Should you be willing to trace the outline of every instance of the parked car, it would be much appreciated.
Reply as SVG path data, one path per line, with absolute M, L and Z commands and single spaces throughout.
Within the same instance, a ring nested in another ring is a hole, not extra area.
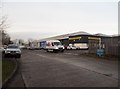
M 29 46 L 25 48 L 29 50 L 31 48 Z
M 10 44 L 10 46 L 9 44 L 5 50 L 5 57 L 10 56 L 12 56 L 20 58 L 21 56 L 21 51 L 19 47 L 20 46 L 18 46 L 14 44 Z
M 64 49 L 67 49 L 68 45 L 64 45 Z
M 68 46 L 67 49 L 76 49 L 76 47 L 74 46 Z
M 27 48 L 23 45 L 20 45 L 19 47 L 20 49 L 24 49 Z
M 2 47 L 0 47 L 0 53 L 1 51 L 3 55 L 5 53 L 5 49 Z

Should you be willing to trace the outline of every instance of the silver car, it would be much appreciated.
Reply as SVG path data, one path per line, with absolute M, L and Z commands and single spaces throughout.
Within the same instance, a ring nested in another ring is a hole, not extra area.
M 3 55 L 5 51 L 6 50 L 2 47 L 0 47 L 0 51 Z
M 21 56 L 21 51 L 19 47 L 19 46 L 12 44 L 10 44 L 10 46 L 9 44 L 5 50 L 5 57 L 10 56 L 14 56 L 20 58 Z

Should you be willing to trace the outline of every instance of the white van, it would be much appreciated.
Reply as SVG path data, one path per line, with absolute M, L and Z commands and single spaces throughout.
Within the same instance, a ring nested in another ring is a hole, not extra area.
M 48 40 L 47 42 L 46 40 L 46 45 L 45 50 L 47 50 L 47 52 L 50 51 L 56 52 L 61 51 L 59 52 L 64 52 L 64 47 L 59 40 Z

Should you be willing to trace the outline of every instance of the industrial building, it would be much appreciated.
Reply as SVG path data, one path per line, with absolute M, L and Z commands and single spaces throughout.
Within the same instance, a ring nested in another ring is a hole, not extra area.
M 40 44 L 40 47 L 43 48 L 44 48 L 44 44 L 46 43 L 43 43 L 47 40 L 57 40 L 62 41 L 60 42 L 64 45 L 69 45 L 69 34 L 63 34 L 65 35 L 60 35 L 56 36 L 43 39 L 39 40 Z
M 96 54 L 96 50 L 99 48 L 104 49 L 104 54 L 106 55 L 110 55 L 119 56 L 118 49 L 120 49 L 120 36 L 111 36 L 99 33 L 97 34 L 90 34 L 86 32 L 81 31 L 79 32 L 78 32 L 67 34 L 57 36 L 51 37 L 44 39 L 43 39 L 39 41 L 50 40 L 60 40 L 63 45 L 67 45 L 68 46 L 70 44 L 77 46 L 80 46 L 81 48 L 86 46 L 86 49 L 88 46 L 88 49 L 89 53 L 93 53 Z
M 102 41 L 103 38 L 107 38 L 111 37 L 103 34 L 90 34 L 86 32 L 81 31 L 79 32 L 78 32 L 67 34 L 57 36 L 46 38 L 39 41 L 50 40 L 60 40 L 62 44 L 68 46 L 70 44 L 74 45 L 75 46 L 79 46 L 81 48 L 89 48 L 89 45 L 92 49 L 92 45 L 91 47 L 92 44 L 96 45 L 94 44 L 98 45 L 100 41 Z

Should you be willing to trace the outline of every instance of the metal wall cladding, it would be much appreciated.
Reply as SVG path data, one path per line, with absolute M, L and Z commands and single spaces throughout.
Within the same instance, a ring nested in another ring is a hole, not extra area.
M 69 45 L 69 39 L 63 39 L 61 40 L 60 40 L 63 45 Z
M 79 43 L 88 43 L 88 36 L 82 36 L 78 35 L 80 36 L 70 36 L 69 38 L 69 42 L 70 44 Z
M 120 52 L 119 48 L 120 50 L 120 44 L 119 46 L 120 42 L 120 36 L 116 37 L 114 37 L 103 39 L 103 41 L 105 45 L 105 51 L 106 55 L 108 55 L 119 56 L 119 50 Z
M 102 44 L 100 45 L 104 45 L 105 55 L 118 56 L 120 56 L 119 52 L 120 54 L 120 36 L 117 37 L 106 37 L 108 38 L 104 37 L 103 37 L 101 41 L 102 41 Z M 97 50 L 99 46 L 99 42 L 96 40 L 89 40 L 88 44 L 89 46 L 89 53 L 96 53 L 96 49 Z

